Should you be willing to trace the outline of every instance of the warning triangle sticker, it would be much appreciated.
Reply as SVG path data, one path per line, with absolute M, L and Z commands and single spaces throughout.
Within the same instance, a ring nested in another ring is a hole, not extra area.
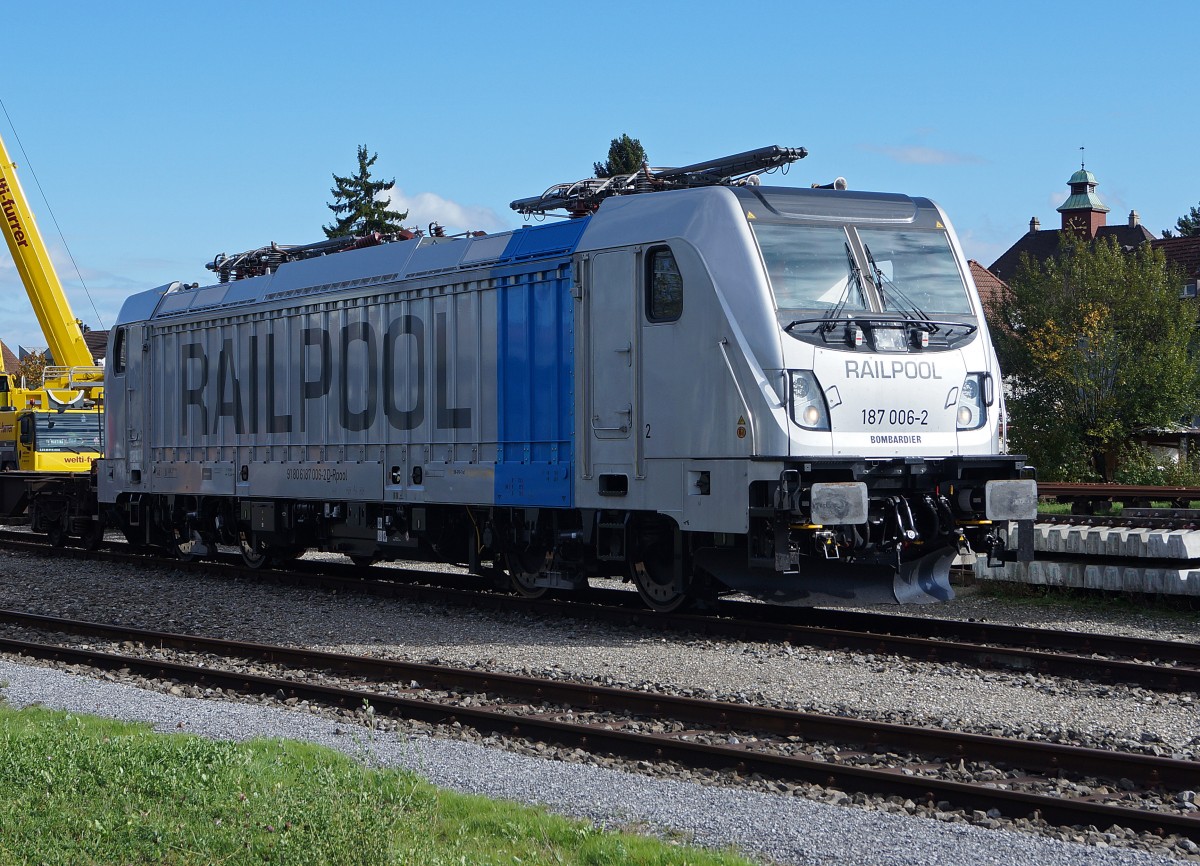
M 738 425 L 745 425 L 746 423 L 745 419 L 741 416 L 739 416 L 739 418 L 737 422 Z
M 752 220 L 756 219 L 756 217 L 752 212 L 748 211 L 746 213 L 748 219 Z

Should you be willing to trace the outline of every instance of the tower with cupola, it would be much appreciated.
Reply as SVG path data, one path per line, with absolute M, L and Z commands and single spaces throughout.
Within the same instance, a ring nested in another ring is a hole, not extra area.
M 1071 193 L 1067 200 L 1057 208 L 1062 220 L 1062 230 L 1077 233 L 1089 239 L 1095 238 L 1099 229 L 1106 225 L 1106 215 L 1110 209 L 1100 200 L 1095 191 L 1098 184 L 1094 175 L 1081 162 L 1081 168 L 1072 175 L 1068 182 Z

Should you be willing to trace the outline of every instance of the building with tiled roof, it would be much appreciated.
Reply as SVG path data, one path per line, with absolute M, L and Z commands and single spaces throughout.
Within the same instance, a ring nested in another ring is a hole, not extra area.
M 0 340 L 0 362 L 2 362 L 2 372 L 10 374 L 15 374 L 18 368 L 19 360 L 16 354 L 4 343 Z
M 1072 194 L 1057 209 L 1061 216 L 1061 226 L 1054 229 L 1041 229 L 1040 222 L 1036 216 L 1031 219 L 1029 231 L 996 260 L 987 270 L 1003 281 L 1011 280 L 1017 271 L 1021 255 L 1027 253 L 1033 260 L 1042 261 L 1055 256 L 1063 233 L 1068 232 L 1089 240 L 1115 238 L 1119 246 L 1130 250 L 1147 241 L 1154 241 L 1154 235 L 1143 226 L 1136 211 L 1131 211 L 1126 225 L 1107 225 L 1107 215 L 1110 211 L 1094 191 L 1098 183 L 1092 173 L 1082 167 L 1067 181 Z
M 107 345 L 109 334 L 108 330 L 95 331 L 93 330 L 88 330 L 83 332 L 83 337 L 86 345 L 97 364 L 102 363 L 106 355 Z
M 1163 251 L 1169 265 L 1178 265 L 1184 272 L 1184 282 L 1180 289 L 1181 296 L 1200 297 L 1200 237 L 1157 238 L 1141 224 L 1137 211 L 1131 211 L 1126 225 L 1107 226 L 1107 214 L 1111 211 L 1094 192 L 1098 183 L 1093 174 L 1082 167 L 1069 178 L 1071 194 L 1057 209 L 1061 216 L 1060 228 L 1042 230 L 1037 216 L 1031 218 L 1029 231 L 981 274 L 977 262 L 969 262 L 986 311 L 994 310 L 995 301 L 1008 291 L 1007 283 L 1017 272 L 1021 256 L 1027 253 L 1033 260 L 1044 261 L 1057 254 L 1062 236 L 1068 232 L 1087 240 L 1115 238 L 1120 247 L 1131 251 L 1146 242 Z M 1167 429 L 1142 431 L 1139 437 L 1141 443 L 1173 455 L 1173 459 L 1195 450 L 1200 440 L 1200 427 L 1196 418 Z
M 97 365 L 103 364 L 106 353 L 110 331 L 106 330 L 97 331 L 84 329 L 82 334 L 86 347 Z M 32 348 L 20 347 L 20 357 L 27 352 L 40 352 L 45 355 L 47 362 L 51 364 L 55 363 L 53 354 L 49 349 L 42 347 Z
M 1006 283 L 990 271 L 984 268 L 977 260 L 968 260 L 969 268 L 980 296 L 985 312 L 990 319 L 992 313 L 1008 294 L 1009 288 Z
M 1184 273 L 1184 285 L 1181 294 L 1188 296 L 1200 296 L 1200 236 L 1161 238 L 1153 241 L 1152 246 L 1163 251 L 1168 262 L 1181 268 Z

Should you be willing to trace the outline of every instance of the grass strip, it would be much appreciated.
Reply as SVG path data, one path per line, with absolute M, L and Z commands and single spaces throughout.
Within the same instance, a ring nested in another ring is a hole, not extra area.
M 456 866 L 483 864 L 674 864 L 694 866 L 745 864 L 751 862 L 727 852 L 711 852 L 633 833 L 603 832 L 588 824 L 516 804 L 439 790 L 410 772 L 372 769 L 338 752 L 308 743 L 271 739 L 234 743 L 181 734 L 157 734 L 148 726 L 30 707 L 18 710 L 0 704 L 0 864 L 294 864 L 422 864 Z

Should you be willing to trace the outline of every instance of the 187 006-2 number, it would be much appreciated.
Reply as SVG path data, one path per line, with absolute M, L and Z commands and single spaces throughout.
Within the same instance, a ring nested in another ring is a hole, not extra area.
M 862 416 L 862 424 L 870 426 L 881 426 L 885 424 L 892 426 L 928 426 L 928 410 L 865 408 L 861 410 Z

